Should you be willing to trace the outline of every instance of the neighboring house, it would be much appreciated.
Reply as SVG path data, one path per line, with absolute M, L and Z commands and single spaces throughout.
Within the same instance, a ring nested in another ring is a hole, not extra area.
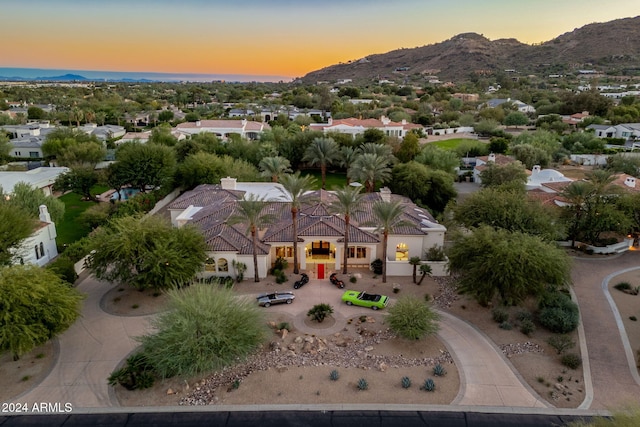
M 0 129 L 7 133 L 10 139 L 22 138 L 32 136 L 37 136 L 44 137 L 48 133 L 54 130 L 56 126 L 51 126 L 50 121 L 40 121 L 36 122 L 34 121 L 23 125 L 4 125 L 0 126 Z
M 516 107 L 517 111 L 524 113 L 535 113 L 535 107 L 524 103 L 518 100 L 514 100 L 509 98 L 506 99 L 497 98 L 491 99 L 486 102 L 483 106 L 490 108 L 495 108 L 505 103 L 510 103 Z
M 189 135 L 195 135 L 203 132 L 212 133 L 224 140 L 228 138 L 230 134 L 237 134 L 244 138 L 253 140 L 258 139 L 263 132 L 272 128 L 266 123 L 243 120 L 199 120 L 195 122 L 187 122 L 178 124 L 175 129 L 179 132 Z
M 290 205 L 279 189 L 280 183 L 239 183 L 233 178 L 223 178 L 220 185 L 201 185 L 185 193 L 169 205 L 173 225 L 179 227 L 189 223 L 198 227 L 204 235 L 208 250 L 208 256 L 204 274 L 208 276 L 222 276 L 233 275 L 233 261 L 247 264 L 247 277 L 254 274 L 251 238 L 245 233 L 246 225 L 228 225 L 226 221 L 236 210 L 237 201 L 249 194 L 265 197 L 268 202 L 264 210 L 274 215 L 278 221 L 259 232 L 258 259 L 258 275 L 264 278 L 277 257 L 284 257 L 291 265 L 293 261 L 292 230 Z M 393 195 L 387 188 L 378 193 L 366 193 L 362 211 L 352 215 L 350 226 L 348 266 L 369 268 L 371 262 L 382 255 L 381 238 L 375 231 L 372 204 L 379 200 L 396 200 L 402 203 L 404 210 L 404 218 L 410 225 L 394 229 L 388 240 L 388 256 L 387 271 L 389 275 L 410 276 L 413 268 L 407 261 L 414 256 L 423 258 L 426 250 L 434 246 L 442 247 L 446 228 L 438 223 L 427 210 L 418 207 L 405 197 Z M 328 272 L 341 269 L 345 221 L 341 216 L 329 214 L 328 207 L 335 196 L 331 192 L 319 190 L 305 195 L 303 205 L 298 216 L 298 249 L 300 268 L 312 272 L 318 278 L 328 277 Z M 447 275 L 446 263 L 433 263 L 433 275 Z
M 595 135 L 600 138 L 621 138 L 627 140 L 633 140 L 640 139 L 640 123 L 623 123 L 625 124 L 611 125 L 596 125 L 594 124 L 587 126 L 586 130 L 593 130 Z
M 116 145 L 118 145 L 129 142 L 134 142 L 147 143 L 151 135 L 151 131 L 146 131 L 142 132 L 129 132 L 125 133 L 121 139 L 116 141 Z
M 362 134 L 368 129 L 376 129 L 381 131 L 386 135 L 400 138 L 404 138 L 409 131 L 413 129 L 424 129 L 422 125 L 409 123 L 405 119 L 400 122 L 393 122 L 388 118 L 383 116 L 379 119 L 358 119 L 354 118 L 340 119 L 335 119 L 329 118 L 328 123 L 310 124 L 309 126 L 310 130 L 314 130 L 321 131 L 325 133 L 334 132 L 349 134 L 353 137 L 357 135 Z
M 546 192 L 557 192 L 570 184 L 573 180 L 564 176 L 561 172 L 553 169 L 541 169 L 540 165 L 535 165 L 532 170 L 528 178 L 526 185 L 527 190 L 539 189 Z
M 45 138 L 41 136 L 26 136 L 24 137 L 16 138 L 9 141 L 12 146 L 9 153 L 10 157 L 23 158 L 34 158 L 36 159 L 44 157 L 42 150 L 42 145 L 45 141 Z
M 27 171 L 0 171 L 0 185 L 5 193 L 12 193 L 15 185 L 20 182 L 26 183 L 33 187 L 41 189 L 45 195 L 51 195 L 54 182 L 58 176 L 69 171 L 69 168 L 63 167 L 41 167 Z
M 25 239 L 14 252 L 14 264 L 34 264 L 41 267 L 47 264 L 58 255 L 56 241 L 57 234 L 55 225 L 52 221 L 46 205 L 39 206 L 39 220 L 32 235 Z
M 505 165 L 517 161 L 513 158 L 505 155 L 492 153 L 487 156 L 481 156 L 476 158 L 476 162 L 473 170 L 473 174 L 474 182 L 481 184 L 481 176 L 482 171 L 486 169 L 488 163 L 493 163 L 497 165 Z
M 78 129 L 88 135 L 92 135 L 97 137 L 101 141 L 106 141 L 110 139 L 120 138 L 125 135 L 126 131 L 124 127 L 115 125 L 109 125 L 99 126 L 93 123 L 88 123 L 78 128 Z
M 620 188 L 625 192 L 632 193 L 640 193 L 640 183 L 637 182 L 637 178 L 633 176 L 626 174 L 622 173 L 620 174 L 616 174 L 614 180 L 611 184 Z

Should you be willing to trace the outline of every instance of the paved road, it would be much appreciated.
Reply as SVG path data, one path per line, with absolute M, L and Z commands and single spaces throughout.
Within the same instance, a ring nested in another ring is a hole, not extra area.
M 612 307 L 607 297 L 608 292 L 605 282 L 609 276 L 630 268 L 640 268 L 640 251 L 631 251 L 615 258 L 604 258 L 599 260 L 587 259 L 575 259 L 572 276 L 576 296 L 579 304 L 586 337 L 586 343 L 594 392 L 593 400 L 590 409 L 616 409 L 630 402 L 637 405 L 640 387 L 634 360 L 635 350 L 632 351 L 631 360 L 628 359 L 625 347 L 615 315 L 616 309 Z

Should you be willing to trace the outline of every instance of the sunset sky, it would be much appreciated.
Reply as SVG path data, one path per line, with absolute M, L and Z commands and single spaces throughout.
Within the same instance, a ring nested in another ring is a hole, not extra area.
M 298 0 L 15 0 L 0 0 L 0 41 L 0 67 L 47 68 L 88 70 L 218 74 L 223 73 L 296 77 L 326 66 L 404 47 L 410 48 L 438 42 L 464 32 L 477 32 L 492 40 L 513 37 L 525 43 L 539 43 L 587 24 L 640 15 L 640 0 L 582 0 L 578 2 L 551 0 L 330 0 L 320 1 Z

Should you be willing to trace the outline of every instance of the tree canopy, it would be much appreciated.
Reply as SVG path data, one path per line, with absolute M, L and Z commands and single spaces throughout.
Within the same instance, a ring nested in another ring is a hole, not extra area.
M 389 185 L 390 189 L 395 193 L 403 195 L 408 197 L 417 204 L 428 208 L 434 212 L 439 213 L 443 212 L 448 202 L 452 199 L 456 197 L 457 193 L 453 184 L 453 176 L 441 170 L 430 169 L 426 166 L 415 161 L 407 163 L 399 163 L 393 168 L 392 175 Z
M 554 244 L 543 241 L 540 237 L 518 232 L 512 232 L 502 229 L 495 229 L 489 226 L 481 226 L 469 234 L 458 236 L 449 252 L 450 268 L 460 273 L 460 290 L 472 296 L 482 304 L 487 304 L 497 297 L 503 305 L 516 305 L 521 303 L 529 296 L 540 296 L 547 291 L 565 288 L 569 284 L 570 262 L 565 252 Z
M 76 321 L 80 314 L 82 295 L 74 288 L 70 287 L 52 271 L 31 265 L 17 265 L 0 268 L 0 312 L 0 351 L 10 351 L 16 359 L 64 331 Z
M 116 153 L 116 162 L 110 166 L 111 173 L 117 176 L 120 182 L 130 185 L 135 188 L 145 191 L 147 186 L 156 187 L 168 184 L 172 181 L 176 165 L 175 153 L 173 149 L 166 146 L 155 144 L 125 143 L 119 147 Z
M 176 229 L 161 217 L 149 216 L 144 218 L 128 217 L 116 218 L 107 226 L 100 227 L 95 233 L 92 240 L 93 249 L 88 262 L 90 270 L 100 279 L 128 284 L 138 289 L 152 288 L 157 289 L 168 289 L 188 283 L 202 268 L 206 257 L 204 240 L 201 233 L 189 225 Z

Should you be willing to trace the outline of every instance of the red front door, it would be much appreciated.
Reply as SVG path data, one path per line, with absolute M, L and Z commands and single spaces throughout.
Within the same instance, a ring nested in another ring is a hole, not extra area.
M 325 265 L 326 264 L 317 264 L 318 279 L 324 279 Z

